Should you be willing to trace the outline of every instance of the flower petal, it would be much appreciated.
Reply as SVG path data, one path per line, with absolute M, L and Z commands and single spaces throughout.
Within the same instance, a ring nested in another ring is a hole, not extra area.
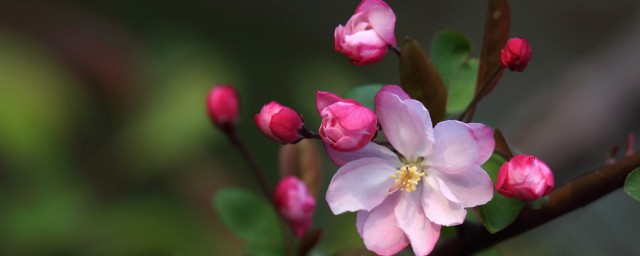
M 418 118 L 414 118 L 415 125 L 424 127 L 424 134 L 420 136 L 422 142 L 421 147 L 418 148 L 414 154 L 421 156 L 426 156 L 431 153 L 434 142 L 434 132 L 431 119 L 429 113 L 422 103 L 416 100 L 410 99 L 402 102 L 410 109 L 413 116 Z
M 401 197 L 398 202 L 394 210 L 397 219 L 398 225 L 404 232 L 410 242 L 415 255 L 427 255 L 432 251 L 440 235 L 440 225 L 431 222 L 425 215 L 424 211 L 421 206 L 420 197 L 420 193 L 402 193 Z
M 388 7 L 379 7 L 373 8 L 369 10 L 369 21 L 373 29 L 384 41 L 393 46 L 397 46 L 397 42 L 395 36 L 394 30 L 395 26 L 396 18 L 395 14 L 392 9 Z
M 491 156 L 494 150 L 495 144 L 494 135 L 494 131 L 489 127 L 483 124 L 479 123 L 468 123 L 467 126 L 472 129 L 472 131 L 476 138 L 478 142 L 479 151 L 478 156 L 476 163 L 479 165 L 481 165 L 488 160 Z
M 426 140 L 422 137 L 425 132 L 425 124 L 419 124 L 421 117 L 415 108 L 410 108 L 396 95 L 386 91 L 381 91 L 376 94 L 375 103 L 375 110 L 385 135 L 394 148 L 401 154 L 406 157 L 413 156 L 419 148 L 423 148 Z
M 439 171 L 450 173 L 458 173 L 468 169 L 475 165 L 478 158 L 478 143 L 471 129 L 463 122 L 449 120 L 440 122 L 435 126 L 434 131 L 435 142 L 431 153 L 427 158 L 427 164 L 433 167 Z
M 319 114 L 321 115 L 323 109 L 328 106 L 332 104 L 343 100 L 343 99 L 332 93 L 323 91 L 317 91 L 316 98 L 316 105 L 318 113 Z
M 411 99 L 411 98 L 402 88 L 397 85 L 386 85 L 382 87 L 380 91 L 390 92 L 391 93 L 397 95 L 400 99 L 404 101 L 404 100 Z
M 452 201 L 445 196 L 441 190 L 440 184 L 437 180 L 437 177 L 427 176 L 423 180 L 423 189 L 421 199 L 422 207 L 428 219 L 437 224 L 447 226 L 451 226 L 461 224 L 464 220 L 466 216 L 466 210 L 464 210 L 462 204 Z
M 369 157 L 381 158 L 387 160 L 392 166 L 399 167 L 401 166 L 401 163 L 396 155 L 392 151 L 385 147 L 371 142 L 361 149 L 356 151 L 348 152 L 341 152 L 334 149 L 327 143 L 323 141 L 323 145 L 327 154 L 332 161 L 338 166 L 342 166 L 349 162 L 362 158 Z
M 479 166 L 475 165 L 475 166 L 461 173 L 454 174 L 438 173 L 437 176 L 448 189 L 462 205 L 463 207 L 468 208 L 484 204 L 491 200 L 493 195 L 493 184 L 491 179 L 487 173 Z
M 386 200 L 369 212 L 367 217 L 362 226 L 362 235 L 366 248 L 380 255 L 394 255 L 400 251 L 408 245 L 409 241 L 402 230 L 399 227 L 394 212 L 394 208 L 398 199 L 397 196 L 400 193 L 395 193 L 394 195 L 388 196 Z
M 357 230 L 361 237 L 363 237 L 363 232 L 362 232 L 364 225 L 365 222 L 369 215 L 369 212 L 367 211 L 359 211 L 357 212 L 356 221 L 356 226 Z
M 394 180 L 390 177 L 397 169 L 384 159 L 378 158 L 362 158 L 346 164 L 339 169 L 332 179 L 326 194 L 326 199 L 333 213 L 337 215 L 346 211 L 353 211 L 364 210 L 369 211 L 382 202 L 389 194 L 388 189 L 394 185 Z

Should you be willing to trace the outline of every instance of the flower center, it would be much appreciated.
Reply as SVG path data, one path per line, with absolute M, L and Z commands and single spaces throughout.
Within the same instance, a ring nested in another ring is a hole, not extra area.
M 415 165 L 411 164 L 412 165 L 405 165 L 400 168 L 395 174 L 390 177 L 395 179 L 395 185 L 388 190 L 388 192 L 392 192 L 397 189 L 403 190 L 409 192 L 416 190 L 418 183 L 425 174 L 421 167 L 420 168 Z

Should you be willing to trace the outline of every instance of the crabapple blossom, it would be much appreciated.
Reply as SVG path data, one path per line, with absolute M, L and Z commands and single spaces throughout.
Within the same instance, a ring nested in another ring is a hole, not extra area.
M 206 104 L 208 115 L 214 124 L 220 127 L 226 127 L 235 125 L 237 123 L 239 112 L 239 99 L 237 91 L 230 85 L 217 85 L 212 88 L 207 97 Z
M 543 162 L 534 156 L 528 155 L 517 155 L 506 162 L 500 168 L 496 182 L 496 188 L 499 193 L 507 197 L 511 197 L 526 201 L 533 201 L 550 193 L 553 189 L 555 184 L 553 174 L 548 166 Z
M 313 214 L 316 204 L 315 199 L 309 192 L 304 182 L 293 176 L 287 176 L 280 181 L 277 186 L 274 193 L 274 201 L 278 210 L 288 223 L 296 235 L 296 236 L 302 238 L 311 225 Z
M 516 37 L 508 40 L 507 43 L 501 52 L 501 63 L 504 68 L 507 68 L 512 71 L 522 72 L 526 67 L 531 58 L 532 53 L 532 49 L 526 39 L 522 37 Z
M 275 141 L 285 144 L 292 143 L 300 140 L 302 136 L 298 133 L 303 126 L 303 122 L 299 114 L 295 111 L 274 101 L 262 106 L 260 113 L 255 115 L 254 120 L 260 131 L 266 136 Z
M 395 151 L 372 142 L 360 150 L 352 152 L 341 152 L 325 147 L 329 156 L 340 168 L 331 180 L 326 196 L 327 203 L 335 215 L 348 211 L 357 212 L 356 227 L 368 249 L 380 255 L 393 255 L 411 243 L 415 255 L 425 255 L 431 252 L 439 237 L 441 225 L 449 226 L 461 224 L 465 218 L 467 208 L 487 203 L 493 196 L 493 187 L 491 179 L 481 166 L 489 157 L 494 148 L 493 131 L 483 124 L 468 124 L 457 121 L 442 121 L 433 128 L 428 110 L 418 101 L 411 99 L 399 86 L 389 85 L 382 88 L 375 97 L 375 110 L 385 135 Z
M 330 147 L 335 150 L 345 152 L 359 150 L 369 143 L 375 135 L 377 130 L 377 119 L 373 111 L 354 100 L 350 99 L 343 99 L 329 92 L 317 91 L 317 109 L 322 119 L 322 123 L 319 129 L 319 133 L 325 145 Z
M 397 44 L 394 32 L 396 17 L 393 11 L 384 1 L 378 0 L 363 0 L 356 9 L 355 13 L 347 22 L 344 26 L 340 25 L 335 29 L 334 36 L 334 41 L 335 49 L 349 58 L 351 63 L 357 65 L 365 65 L 374 63 L 382 59 L 387 53 L 390 45 L 395 47 Z

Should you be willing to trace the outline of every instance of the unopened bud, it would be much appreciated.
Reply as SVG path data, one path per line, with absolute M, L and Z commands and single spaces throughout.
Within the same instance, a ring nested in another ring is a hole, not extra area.
M 316 203 L 314 197 L 310 195 L 304 183 L 296 177 L 289 176 L 282 179 L 277 186 L 274 193 L 274 201 L 278 210 L 288 223 L 298 238 L 303 237 L 311 225 Z
M 529 155 L 517 155 L 502 165 L 499 171 L 496 186 L 498 192 L 506 197 L 510 197 L 525 201 L 533 201 L 550 193 L 555 186 L 553 174 L 547 165 L 536 157 Z
M 299 133 L 303 126 L 303 122 L 299 114 L 295 111 L 274 101 L 273 101 L 268 104 L 263 106 L 259 114 L 255 114 L 254 121 L 262 133 L 271 139 L 278 142 L 286 144 L 296 142 L 300 140 L 301 136 Z
M 212 88 L 208 95 L 206 102 L 207 111 L 210 118 L 214 124 L 220 127 L 229 127 L 235 125 L 237 122 L 239 114 L 239 97 L 237 91 L 230 85 L 217 85 Z
M 501 54 L 501 63 L 504 68 L 507 68 L 512 71 L 522 72 L 526 67 L 531 58 L 532 53 L 532 49 L 526 39 L 522 37 L 516 37 L 508 40 L 506 46 L 502 49 Z

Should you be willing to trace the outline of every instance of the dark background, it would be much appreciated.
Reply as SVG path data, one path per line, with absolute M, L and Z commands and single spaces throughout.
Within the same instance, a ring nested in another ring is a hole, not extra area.
M 311 128 L 320 124 L 315 111 L 315 90 L 326 90 L 342 95 L 354 86 L 373 83 L 398 84 L 397 57 L 391 54 L 378 64 L 361 67 L 351 65 L 333 49 L 333 30 L 351 16 L 359 1 L 115 1 L 3 1 L 0 8 L 0 255 L 239 255 L 243 244 L 222 225 L 211 206 L 212 195 L 219 189 L 233 186 L 258 191 L 257 183 L 221 133 L 211 127 L 204 111 L 204 98 L 213 84 L 230 83 L 240 90 L 242 101 L 240 132 L 269 174 L 270 181 L 276 182 L 278 145 L 263 137 L 251 121 L 262 105 L 274 99 L 301 112 Z M 546 1 L 512 1 L 511 36 L 525 36 L 533 46 L 533 59 L 524 73 L 506 73 L 497 90 L 480 104 L 475 120 L 502 129 L 510 142 L 522 152 L 540 156 L 555 172 L 557 185 L 604 163 L 605 153 L 616 143 L 624 152 L 627 133 L 640 132 L 639 104 L 640 86 L 640 2 L 633 0 L 597 1 Z M 497 247 L 505 255 L 640 255 L 636 232 L 640 227 L 640 206 L 619 190 L 590 205 Z M 419 40 L 426 50 L 435 32 L 450 27 L 468 35 L 474 44 L 474 57 L 479 55 L 486 1 L 468 0 L 388 0 L 397 15 L 396 36 L 400 39 L 407 35 Z M 320 194 L 314 226 L 327 229 L 319 248 L 326 254 L 363 245 L 354 228 L 354 215 L 332 216 Z M 337 168 L 325 160 L 323 189 Z

